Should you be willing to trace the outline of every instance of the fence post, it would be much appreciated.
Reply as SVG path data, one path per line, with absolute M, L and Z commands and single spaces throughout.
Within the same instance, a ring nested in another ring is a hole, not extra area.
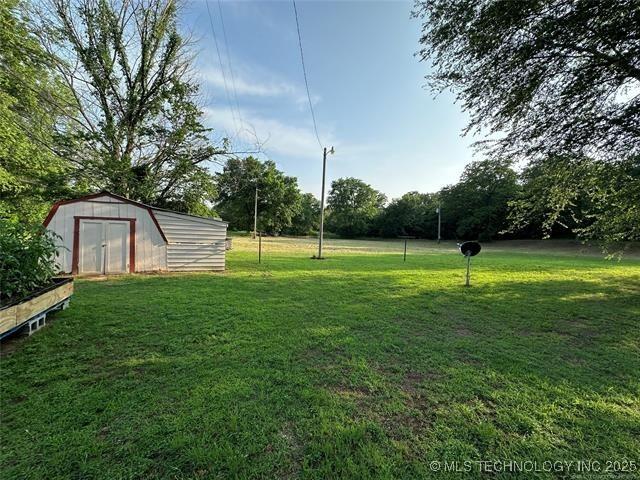
M 258 234 L 259 238 L 259 247 L 258 258 L 260 264 L 261 262 L 261 258 L 262 240 L 262 234 L 261 232 Z

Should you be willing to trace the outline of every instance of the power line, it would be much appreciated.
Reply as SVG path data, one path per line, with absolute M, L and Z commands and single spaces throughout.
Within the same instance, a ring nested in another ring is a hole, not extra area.
M 209 0 L 206 0 L 205 2 L 208 14 L 211 29 L 214 40 L 216 50 L 222 74 L 224 87 L 227 100 L 236 132 L 239 130 L 236 119 L 232 104 L 225 72 L 216 34 L 212 16 L 210 10 L 209 4 Z
M 224 42 L 225 44 L 227 60 L 229 67 L 233 92 L 241 129 L 244 129 L 244 124 L 238 100 L 235 78 L 232 66 L 231 58 L 223 16 L 221 4 L 221 0 L 218 0 L 218 6 L 222 28 Z
M 323 146 L 320 140 L 318 133 L 315 115 L 310 95 L 305 63 L 304 58 L 301 36 L 298 15 L 296 4 L 295 0 L 292 0 L 295 16 L 299 46 L 302 66 L 307 96 L 314 128 L 315 135 L 319 145 L 322 150 Z

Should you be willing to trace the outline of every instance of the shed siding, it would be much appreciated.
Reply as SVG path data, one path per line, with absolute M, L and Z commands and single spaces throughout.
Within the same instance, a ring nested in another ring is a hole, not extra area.
M 136 218 L 136 272 L 166 270 L 167 266 L 167 254 L 166 245 L 148 211 L 144 208 L 122 202 L 108 196 L 102 196 L 91 199 L 60 205 L 58 209 L 48 225 L 48 229 L 62 237 L 61 247 L 58 252 L 57 263 L 62 272 L 70 273 L 72 269 L 72 257 L 74 221 L 75 216 L 113 217 L 120 218 Z
M 222 243 L 208 244 L 168 244 L 167 259 L 168 270 L 173 271 L 225 270 L 225 262 L 224 239 Z
M 171 271 L 224 270 L 225 266 L 225 244 L 227 225 L 223 222 L 216 220 L 190 216 L 177 213 L 154 210 L 155 215 L 168 241 L 167 250 L 167 268 Z

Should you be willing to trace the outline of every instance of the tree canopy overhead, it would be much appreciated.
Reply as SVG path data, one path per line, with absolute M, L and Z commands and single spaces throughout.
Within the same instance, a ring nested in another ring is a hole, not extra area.
M 509 215 L 513 231 L 525 231 L 532 227 L 546 237 L 551 236 L 559 226 L 566 231 L 572 231 L 585 238 L 603 243 L 612 251 L 622 242 L 640 240 L 640 156 L 617 161 L 598 161 L 586 158 L 574 159 L 569 164 L 565 158 L 550 158 L 532 162 L 521 174 L 522 187 L 520 195 L 512 201 Z
M 501 156 L 528 158 L 559 155 L 590 156 L 602 159 L 618 159 L 640 154 L 640 3 L 636 0 L 523 0 L 515 1 L 493 0 L 416 0 L 414 15 L 424 21 L 419 56 L 432 62 L 433 70 L 426 78 L 436 91 L 452 89 L 471 118 L 467 131 L 489 131 L 496 139 L 484 145 Z

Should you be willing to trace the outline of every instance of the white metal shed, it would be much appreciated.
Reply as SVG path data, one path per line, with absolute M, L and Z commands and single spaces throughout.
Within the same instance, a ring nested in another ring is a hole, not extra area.
M 217 219 L 196 216 L 153 207 L 107 192 L 95 194 L 55 203 L 44 222 L 45 227 L 62 238 L 57 261 L 61 272 L 76 274 L 110 274 L 131 272 L 225 270 L 225 244 L 227 223 Z

